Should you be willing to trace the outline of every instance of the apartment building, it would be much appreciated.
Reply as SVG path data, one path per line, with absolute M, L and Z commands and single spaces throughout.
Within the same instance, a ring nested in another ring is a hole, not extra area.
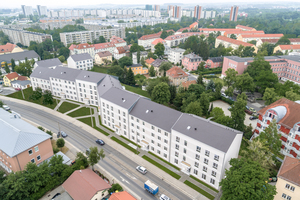
M 4 44 L 6 45 L 0 45 L 0 56 L 1 54 L 14 53 L 19 52 L 23 52 L 24 50 L 18 46 L 14 44 L 8 43 Z
M 168 56 L 168 60 L 172 63 L 177 64 L 177 63 L 181 63 L 181 61 L 183 58 L 183 54 L 185 51 L 184 49 L 178 48 L 174 48 L 170 49 Z
M 28 16 L 32 15 L 33 17 L 33 11 L 31 6 L 29 6 L 21 5 L 22 10 L 24 15 L 27 16 Z
M 68 60 L 67 58 L 68 67 L 70 68 L 84 70 L 91 70 L 93 67 L 93 58 L 89 55 L 91 54 L 85 53 L 81 53 L 83 54 L 77 54 L 69 56 Z
M 123 39 L 119 37 L 114 35 L 114 37 L 113 35 L 110 39 L 110 43 L 116 46 L 117 47 L 123 47 L 127 45 L 126 41 Z
M 300 85 L 300 56 L 298 55 L 285 55 L 283 56 L 268 56 L 264 57 L 265 60 L 269 62 L 274 73 L 278 76 L 279 80 L 286 81 L 288 80 Z M 236 56 L 224 56 L 222 71 L 222 73 L 221 77 L 225 77 L 226 75 L 225 73 L 229 67 L 230 68 L 235 70 L 239 73 L 237 74 L 242 74 L 247 67 L 247 65 L 248 67 L 252 61 L 253 63 L 254 58 L 252 57 L 241 58 Z
M 202 7 L 198 5 L 194 7 L 194 18 L 198 19 L 198 21 L 201 17 Z
M 38 43 L 42 43 L 43 42 L 47 39 L 49 39 L 52 41 L 53 41 L 52 36 L 49 34 L 40 33 L 27 31 L 26 30 L 14 29 L 6 28 L 2 28 L 2 31 L 9 37 L 10 41 L 16 44 L 16 43 L 20 43 L 25 46 L 30 46 L 30 41 L 34 41 Z
M 170 80 L 170 84 L 176 86 L 182 85 L 180 84 L 183 82 L 189 81 L 188 80 L 188 76 L 180 67 L 176 66 L 175 66 L 170 69 L 166 71 L 166 75 Z
M 241 25 L 237 25 L 236 28 L 236 29 L 240 29 L 244 31 L 256 31 L 256 29 L 248 26 Z
M 170 47 L 176 46 L 180 44 L 180 43 L 184 43 L 188 38 L 188 37 L 193 36 L 197 36 L 204 35 L 206 38 L 208 35 L 209 34 L 198 32 L 186 32 L 188 33 L 184 33 L 173 35 L 171 35 L 166 38 L 165 39 L 166 45 Z
M 20 171 L 24 170 L 26 166 L 29 162 L 39 164 L 53 155 L 53 151 L 50 138 L 51 136 L 42 131 L 28 123 L 22 120 L 19 115 L 13 114 L 4 110 L 5 109 L 0 108 L 0 125 L 1 129 L 0 134 L 1 139 L 0 142 L 0 166 L 8 172 L 8 173 Z
M 44 60 L 36 61 L 33 67 L 35 67 L 33 68 L 39 67 L 54 68 L 58 66 L 61 67 L 63 67 L 63 65 L 58 58 L 52 58 L 54 59 L 50 59 Z
M 47 7 L 45 6 L 37 5 L 37 10 L 38 14 L 40 17 L 43 16 L 47 16 Z
M 237 6 L 232 6 L 231 9 L 229 19 L 229 21 L 237 21 L 238 9 L 240 8 Z
M 258 49 L 255 45 L 250 43 L 244 42 L 237 40 L 233 39 L 223 36 L 219 36 L 216 38 L 215 47 L 216 49 L 220 44 L 224 46 L 225 48 L 229 48 L 230 47 L 235 50 L 236 49 L 238 49 L 240 45 L 245 46 L 243 47 L 248 47 L 248 46 L 255 49 L 254 53 L 257 53 Z
M 152 42 L 157 39 L 159 39 L 162 32 L 158 32 L 158 33 L 147 35 L 145 35 L 138 39 L 138 45 L 145 47 L 150 47 Z
M 277 193 L 274 198 L 274 200 L 283 200 L 281 199 L 293 200 L 299 198 L 300 194 L 300 181 L 298 176 L 297 176 L 300 172 L 300 160 L 298 159 L 292 158 L 288 156 L 285 156 L 284 160 L 278 172 L 277 176 L 276 189 Z
M 92 58 L 95 58 L 95 55 L 100 52 L 108 51 L 112 54 L 113 54 L 115 49 L 116 49 L 116 46 L 110 42 L 106 42 L 108 43 L 89 44 L 87 43 L 76 45 L 72 44 L 69 48 L 71 56 L 72 55 L 76 54 L 89 53 Z
M 206 19 L 215 18 L 216 14 L 216 11 L 202 11 L 201 13 L 201 17 L 202 19 Z
M 224 36 L 229 38 L 232 36 L 230 35 L 235 35 L 236 39 L 237 38 L 241 35 L 243 34 L 244 35 L 258 35 L 265 34 L 264 31 L 244 31 L 240 29 L 235 29 L 237 30 L 232 30 L 226 31 L 224 32 Z
M 182 13 L 181 6 L 171 6 L 171 9 L 169 11 L 169 17 L 178 18 L 176 19 L 181 19 L 182 15 Z
M 140 60 L 138 63 L 137 58 L 137 52 L 133 52 L 132 54 L 132 58 L 133 64 L 136 64 L 141 63 L 141 59 L 144 58 L 145 61 L 148 55 L 148 52 L 146 51 L 141 51 L 140 54 Z
M 160 13 L 160 5 L 154 5 L 153 8 L 154 11 L 159 11 Z
M 61 41 L 66 46 L 73 43 L 93 43 L 94 40 L 100 38 L 98 37 L 102 36 L 107 40 L 113 37 L 114 36 L 122 38 L 125 38 L 125 29 L 123 28 L 113 28 L 111 29 L 105 29 L 89 31 L 71 32 L 60 33 L 60 37 Z
M 275 47 L 273 53 L 275 53 L 280 52 L 284 54 L 292 52 L 300 52 L 300 45 L 277 45 L 279 46 Z
M 244 35 L 242 34 L 238 36 L 237 40 L 245 42 L 248 42 L 253 40 L 258 41 L 260 39 L 279 39 L 285 35 L 281 34 L 260 34 L 248 35 Z
M 112 54 L 108 51 L 102 51 L 104 52 L 100 52 L 96 53 L 95 58 L 95 64 L 96 64 L 100 65 L 105 64 L 105 60 L 109 61 L 107 62 L 112 62 Z
M 193 70 L 197 70 L 197 69 L 199 65 L 202 61 L 202 58 L 199 56 L 193 53 L 189 53 L 191 54 L 184 55 L 182 60 L 182 64 L 184 67 L 186 69 L 190 71 Z
M 16 65 L 20 65 L 18 64 L 22 62 L 25 62 L 26 57 L 29 61 L 30 60 L 38 61 L 40 58 L 38 54 L 35 51 L 31 50 L 29 51 L 25 51 L 13 53 L 5 54 L 1 54 L 0 57 L 0 63 L 1 67 L 5 67 L 5 63 L 7 63 L 9 67 L 10 65 L 11 67 L 11 62 L 12 58 L 14 60 Z

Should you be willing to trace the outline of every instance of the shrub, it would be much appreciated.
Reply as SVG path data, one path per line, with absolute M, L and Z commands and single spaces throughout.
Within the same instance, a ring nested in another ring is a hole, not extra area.
M 47 130 L 46 133 L 52 136 L 51 137 L 50 139 L 52 139 L 53 133 L 49 130 Z
M 54 147 L 53 148 L 53 153 L 55 154 L 59 152 L 59 149 Z
M 38 126 L 37 128 L 43 131 L 45 131 L 45 130 L 42 126 Z
M 113 186 L 107 191 L 110 193 L 117 191 L 115 190 L 122 191 L 123 191 L 123 188 L 117 183 L 115 184 L 111 185 Z

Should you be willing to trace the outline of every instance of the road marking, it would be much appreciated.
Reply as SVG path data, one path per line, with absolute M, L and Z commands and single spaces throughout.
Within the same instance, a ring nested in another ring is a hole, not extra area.
M 132 176 L 126 172 L 126 175 L 132 179 L 135 180 L 137 179 L 133 176 Z
M 130 183 L 121 176 L 120 177 L 122 180 L 122 182 L 125 182 L 130 185 Z

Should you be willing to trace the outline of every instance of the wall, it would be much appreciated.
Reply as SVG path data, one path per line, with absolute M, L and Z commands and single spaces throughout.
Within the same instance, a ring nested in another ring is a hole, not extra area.
M 298 199 L 300 196 L 300 187 L 285 180 L 281 178 L 278 178 L 276 185 L 276 189 L 277 193 L 275 196 L 274 200 L 281 200 L 283 199 L 282 196 L 283 193 L 287 195 L 288 196 L 292 197 L 291 200 Z M 288 185 L 295 187 L 295 189 L 294 191 L 288 190 L 290 189 L 285 188 L 286 184 L 290 184 Z

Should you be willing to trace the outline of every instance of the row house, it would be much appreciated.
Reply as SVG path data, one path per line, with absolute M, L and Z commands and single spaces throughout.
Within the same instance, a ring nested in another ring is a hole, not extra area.
M 237 40 L 245 42 L 249 42 L 254 40 L 257 41 L 260 39 L 279 39 L 285 35 L 281 34 L 260 34 L 248 35 L 244 35 L 242 34 L 238 36 Z
M 260 39 L 256 42 L 256 46 L 259 47 L 264 43 L 274 44 L 274 45 L 280 40 L 278 39 Z M 288 38 L 290 41 L 290 45 L 299 45 L 300 43 L 300 38 Z
M 209 34 L 211 33 L 216 34 L 221 33 L 219 34 L 223 36 L 226 31 L 236 31 L 236 29 L 232 29 L 220 28 L 199 28 L 200 32 L 208 35 Z
M 256 29 L 254 28 L 242 25 L 238 25 L 237 24 L 236 29 L 239 29 L 245 31 L 256 31 Z
M 300 52 L 300 44 L 298 45 L 279 45 L 275 47 L 273 53 L 277 53 L 280 52 L 284 54 L 292 52 Z
M 217 48 L 220 44 L 224 46 L 225 48 L 229 48 L 230 47 L 234 50 L 238 49 L 240 45 L 244 46 L 245 47 L 250 46 L 248 47 L 253 47 L 255 49 L 254 53 L 257 53 L 258 49 L 254 44 L 249 44 L 251 43 L 244 42 L 237 40 L 233 39 L 223 36 L 218 36 L 216 39 L 215 44 L 215 48 Z
M 18 46 L 14 44 L 8 43 L 4 44 L 6 45 L 0 45 L 0 56 L 1 54 L 14 53 L 19 52 L 23 52 L 24 50 Z
M 299 115 L 300 109 L 300 101 L 294 102 L 285 98 L 281 98 L 281 99 L 258 111 L 259 117 L 257 121 L 257 125 L 255 128 L 254 133 L 251 139 L 253 139 L 256 137 L 268 127 L 270 123 L 274 120 L 276 121 L 278 133 L 281 134 L 281 138 L 282 144 L 281 149 L 281 153 L 287 156 L 293 157 L 299 159 L 300 159 L 300 119 Z
M 166 38 L 165 39 L 166 45 L 170 47 L 176 46 L 180 44 L 185 42 L 190 36 L 197 36 L 204 35 L 206 38 L 208 35 L 207 33 L 195 32 L 186 32 L 188 33 L 184 33 L 175 35 L 171 35 Z
M 180 34 L 185 30 L 187 30 L 189 33 L 191 29 L 188 27 L 184 27 L 186 28 L 182 28 L 176 31 L 175 34 L 175 35 Z
M 186 69 L 190 71 L 194 70 L 198 70 L 197 69 L 199 65 L 202 62 L 202 58 L 199 56 L 193 53 L 189 53 L 191 54 L 184 55 L 182 60 L 182 64 L 184 67 Z
M 227 37 L 229 37 L 230 39 L 231 35 L 235 35 L 236 39 L 237 38 L 241 35 L 243 34 L 244 35 L 252 35 L 265 34 L 265 32 L 263 31 L 244 31 L 240 29 L 235 29 L 237 30 L 228 31 L 224 32 L 224 36 Z
M 150 47 L 152 42 L 157 39 L 160 38 L 162 32 L 158 32 L 158 33 L 151 34 L 149 35 L 145 35 L 138 39 L 138 45 L 141 46 L 146 47 Z
M 91 54 L 85 53 L 81 53 L 83 54 L 77 54 L 69 56 L 68 60 L 67 58 L 68 66 L 70 68 L 84 70 L 91 70 L 93 67 L 93 58 L 89 55 Z

